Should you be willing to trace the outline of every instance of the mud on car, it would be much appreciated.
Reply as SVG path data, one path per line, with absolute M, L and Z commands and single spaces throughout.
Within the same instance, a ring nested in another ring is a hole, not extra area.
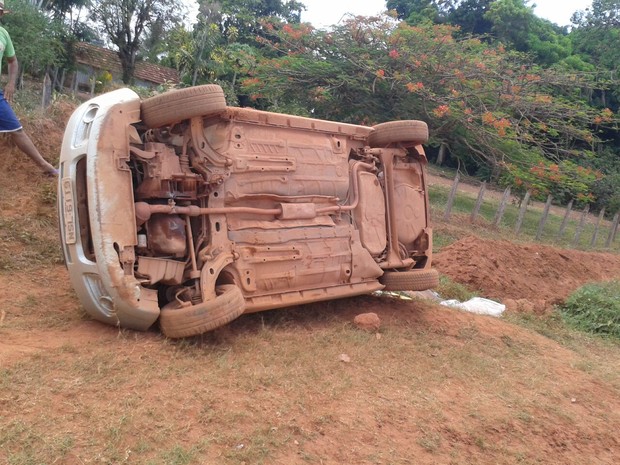
M 222 89 L 214 84 L 172 91 L 143 100 L 130 89 L 121 89 L 97 97 L 81 105 L 70 118 L 64 137 L 60 162 L 59 201 L 61 241 L 72 284 L 86 312 L 98 321 L 144 331 L 158 322 L 164 335 L 172 338 L 192 336 L 214 329 L 246 313 L 369 293 L 380 290 L 425 290 L 438 284 L 438 274 L 431 266 L 432 234 L 425 181 L 426 158 L 422 145 L 429 138 L 426 123 L 413 120 L 388 122 L 369 127 L 227 106 Z

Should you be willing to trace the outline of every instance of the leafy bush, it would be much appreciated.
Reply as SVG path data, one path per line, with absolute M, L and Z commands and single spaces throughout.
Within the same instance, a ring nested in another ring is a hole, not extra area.
M 588 284 L 575 291 L 567 300 L 560 310 L 562 315 L 566 322 L 577 328 L 588 332 L 620 338 L 620 281 L 613 281 L 606 283 L 598 283 Z
M 620 186 L 620 172 L 607 175 L 597 182 L 594 187 L 593 192 L 597 199 L 594 206 L 594 210 L 599 210 L 605 207 L 609 217 L 612 217 L 614 213 L 620 211 L 620 191 L 617 186 Z
M 40 76 L 51 66 L 57 65 L 62 61 L 65 50 L 60 39 L 62 35 L 60 23 L 51 19 L 32 2 L 21 0 L 10 2 L 9 8 L 14 12 L 1 18 L 3 25 L 9 32 L 14 45 L 21 69 L 31 75 Z

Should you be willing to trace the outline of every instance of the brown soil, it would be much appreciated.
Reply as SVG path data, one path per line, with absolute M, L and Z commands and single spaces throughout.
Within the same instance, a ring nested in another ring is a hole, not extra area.
M 585 283 L 611 280 L 620 278 L 620 255 L 605 253 L 591 253 L 535 244 L 518 244 L 506 241 L 493 241 L 470 236 L 444 248 L 434 258 L 434 266 L 442 273 L 474 290 L 478 290 L 486 297 L 502 301 L 508 299 L 526 299 L 532 301 L 545 301 L 549 306 L 562 302 L 573 291 Z
M 506 319 L 477 316 L 423 302 L 371 296 L 248 315 L 211 334 L 187 341 L 167 341 L 155 328 L 143 334 L 92 322 L 82 314 L 63 265 L 36 261 L 29 267 L 0 271 L 0 426 L 0 463 L 88 463 L 281 464 L 427 464 L 442 463 L 611 464 L 620 462 L 620 395 L 620 348 L 562 330 L 552 332 L 556 341 Z M 620 278 L 620 256 L 564 250 L 546 246 L 486 240 L 470 236 L 444 248 L 435 258 L 436 269 L 487 297 L 506 302 L 526 299 L 534 310 L 548 309 L 584 282 Z M 40 218 L 55 218 L 54 207 L 37 201 L 48 187 L 28 162 L 0 141 L 4 155 L 0 188 L 3 221 L 22 220 L 18 227 L 28 228 L 37 220 L 44 236 L 55 237 L 54 223 Z M 25 254 L 37 238 L 2 228 L 0 240 L 12 254 Z M 375 312 L 382 321 L 378 335 L 357 330 L 351 322 L 361 312 Z M 37 142 L 59 146 L 59 128 L 44 127 L 50 134 L 37 134 Z

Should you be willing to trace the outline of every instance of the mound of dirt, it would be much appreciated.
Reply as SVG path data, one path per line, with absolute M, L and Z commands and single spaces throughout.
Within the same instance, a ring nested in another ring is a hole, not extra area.
M 502 301 L 512 300 L 545 301 L 549 304 L 556 304 L 565 300 L 571 292 L 586 283 L 620 279 L 620 256 L 614 254 L 589 252 L 556 248 L 551 246 L 532 244 L 521 244 L 505 241 L 486 240 L 470 236 L 443 248 L 441 252 L 435 255 L 433 263 L 440 273 L 445 274 L 455 281 L 467 285 L 470 289 L 479 291 L 486 297 Z

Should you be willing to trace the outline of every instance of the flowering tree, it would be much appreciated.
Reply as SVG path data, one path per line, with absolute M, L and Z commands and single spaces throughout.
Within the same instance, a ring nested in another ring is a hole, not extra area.
M 444 147 L 467 167 L 499 176 L 509 174 L 504 178 L 514 183 L 526 183 L 533 167 L 557 165 L 566 160 L 578 163 L 581 157 L 592 157 L 598 140 L 596 130 L 598 126 L 615 124 L 616 116 L 609 109 L 598 110 L 589 106 L 585 97 L 594 84 L 588 75 L 555 71 L 538 67 L 523 54 L 506 50 L 500 45 L 489 45 L 473 37 L 457 38 L 454 26 L 423 24 L 413 26 L 386 18 L 368 18 L 356 17 L 330 32 L 315 31 L 308 25 L 286 25 L 273 33 L 279 38 L 272 45 L 286 55 L 261 62 L 252 77 L 245 81 L 245 89 L 255 97 L 269 101 L 275 109 L 364 124 L 399 119 L 421 119 L 428 122 L 431 133 L 431 145 Z M 589 183 L 566 183 L 575 195 L 588 193 Z M 580 176 L 579 171 L 566 169 L 566 176 Z

